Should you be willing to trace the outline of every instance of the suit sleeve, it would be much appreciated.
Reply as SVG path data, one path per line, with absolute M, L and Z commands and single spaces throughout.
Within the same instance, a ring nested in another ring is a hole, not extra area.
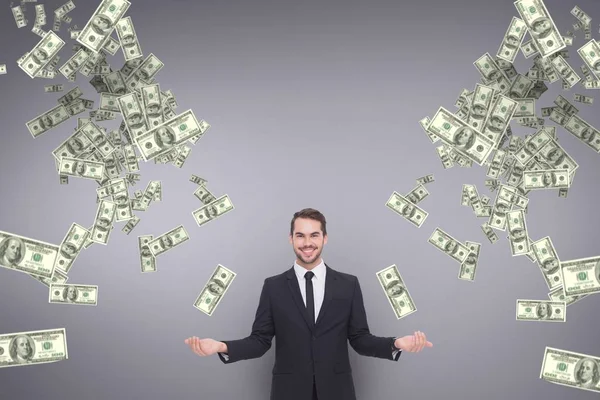
M 395 337 L 380 337 L 371 334 L 369 329 L 363 301 L 362 292 L 357 278 L 356 277 L 351 309 L 350 319 L 348 327 L 348 339 L 353 349 L 359 354 L 364 356 L 368 356 L 397 361 L 402 351 L 395 353 L 393 345 Z
M 271 310 L 271 306 L 268 283 L 268 279 L 265 279 L 251 332 L 249 336 L 245 338 L 236 340 L 221 340 L 227 345 L 228 353 L 218 353 L 219 357 L 223 363 L 230 363 L 242 360 L 249 359 L 258 358 L 265 354 L 271 347 L 271 342 L 275 332 Z

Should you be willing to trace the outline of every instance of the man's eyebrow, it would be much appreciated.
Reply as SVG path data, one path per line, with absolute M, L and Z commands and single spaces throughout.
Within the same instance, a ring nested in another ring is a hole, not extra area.
M 304 233 L 300 232 L 296 232 L 296 235 L 304 235 Z M 318 231 L 314 231 L 316 232 L 312 232 L 311 234 L 317 234 L 321 233 Z

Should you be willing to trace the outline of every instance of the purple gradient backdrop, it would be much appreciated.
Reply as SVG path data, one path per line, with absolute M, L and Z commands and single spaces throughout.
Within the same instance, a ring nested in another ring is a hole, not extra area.
M 290 268 L 295 257 L 287 240 L 292 213 L 304 207 L 315 207 L 327 216 L 329 240 L 322 255 L 330 267 L 359 276 L 372 333 L 385 337 L 424 331 L 435 346 L 418 354 L 404 353 L 398 363 L 360 356 L 349 349 L 358 399 L 596 399 L 597 394 L 548 383 L 538 378 L 545 345 L 600 356 L 598 311 L 600 296 L 591 296 L 567 308 L 567 323 L 516 322 L 515 305 L 517 298 L 547 299 L 548 289 L 538 267 L 524 257 L 512 257 L 504 234 L 494 246 L 481 234 L 481 220 L 459 202 L 462 183 L 476 184 L 480 193 L 495 198 L 484 186 L 485 170 L 480 167 L 443 169 L 432 145 L 417 122 L 442 106 L 452 110 L 462 88 L 473 89 L 480 77 L 472 62 L 486 52 L 495 55 L 512 16 L 519 16 L 512 1 L 313 1 L 133 1 L 129 10 L 144 54 L 154 53 L 166 65 L 156 78 L 163 90 L 172 89 L 179 104 L 178 113 L 189 108 L 213 126 L 195 147 L 182 170 L 170 165 L 141 164 L 142 179 L 131 191 L 144 188 L 149 179 L 163 181 L 163 201 L 138 214 L 142 221 L 128 237 L 118 222 L 107 246 L 95 245 L 82 252 L 69 274 L 69 282 L 100 285 L 97 307 L 49 305 L 47 288 L 25 274 L 0 268 L 0 333 L 66 327 L 69 360 L 52 364 L 0 370 L 0 399 L 265 399 L 269 396 L 274 349 L 259 359 L 225 365 L 215 356 L 200 359 L 182 342 L 189 336 L 235 339 L 249 335 L 263 280 Z M 7 63 L 8 74 L 0 76 L 0 186 L 3 190 L 0 211 L 0 230 L 59 244 L 72 222 L 91 226 L 96 210 L 94 182 L 71 179 L 69 185 L 60 186 L 51 153 L 76 128 L 75 118 L 33 140 L 24 123 L 54 106 L 57 98 L 76 85 L 98 106 L 99 96 L 80 73 L 76 81 L 31 79 L 16 66 L 16 60 L 40 40 L 31 31 L 35 3 L 29 3 L 29 26 L 18 30 L 7 3 L 0 15 L 0 63 Z M 551 192 L 531 192 L 527 223 L 531 239 L 550 235 L 562 260 L 599 255 L 597 240 L 600 156 L 558 127 L 559 141 L 581 166 L 566 200 Z M 459 265 L 426 242 L 438 225 L 458 239 L 483 243 L 475 282 L 458 280 Z M 136 235 L 161 233 L 183 223 L 192 240 L 158 259 L 158 273 L 140 273 Z M 417 229 L 383 206 L 393 190 L 406 193 L 414 187 L 417 176 L 435 173 L 436 182 L 426 186 L 431 195 L 420 204 L 430 215 L 422 228 Z M 236 210 L 198 229 L 190 213 L 201 205 L 192 194 L 196 186 L 188 180 L 192 172 L 205 178 L 213 194 L 229 194 Z M 397 321 L 374 273 L 392 264 L 397 264 L 419 311 Z M 212 318 L 198 311 L 191 305 L 219 262 L 239 274 Z M 576 20 L 569 12 L 577 4 L 593 18 L 600 16 L 600 3 L 590 0 L 545 0 L 555 22 L 564 34 Z M 555 82 L 536 104 L 538 112 L 562 93 L 571 100 L 573 93 L 596 94 L 579 86 L 567 93 Z M 82 29 L 99 1 L 79 1 L 70 15 Z M 585 120 L 600 127 L 597 105 L 576 104 Z M 578 70 L 582 62 L 575 50 L 585 43 L 583 32 L 578 30 L 568 61 Z M 59 67 L 70 57 L 72 44 L 64 22 L 60 34 L 66 41 Z M 44 1 L 50 30 L 53 11 L 65 2 Z M 64 93 L 43 93 L 44 84 L 65 83 Z M 514 66 L 524 74 L 532 62 L 519 54 Z M 107 58 L 116 69 L 124 63 L 121 50 Z M 516 135 L 534 131 L 512 124 Z M 598 40 L 598 21 L 592 20 L 592 36 Z

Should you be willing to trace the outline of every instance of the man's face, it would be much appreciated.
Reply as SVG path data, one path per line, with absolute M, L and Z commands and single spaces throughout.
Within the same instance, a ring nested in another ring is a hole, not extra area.
M 16 346 L 17 354 L 23 358 L 28 358 L 32 350 L 28 340 L 24 337 L 20 337 L 16 339 Z
M 589 360 L 583 361 L 579 370 L 580 378 L 585 381 L 587 381 L 593 378 L 593 374 L 595 365 L 592 361 Z
M 19 242 L 14 239 L 10 239 L 8 243 L 8 246 L 5 253 L 6 258 L 11 261 L 16 261 L 19 257 L 21 251 L 21 247 L 19 243 Z
M 549 305 L 545 303 L 543 303 L 540 308 L 540 316 L 544 317 L 548 315 L 549 313 L 548 311 Z
M 79 161 L 77 161 L 75 167 L 76 174 L 77 173 L 81 175 L 84 174 L 85 170 L 85 165 L 83 162 Z
M 72 300 L 74 300 L 76 298 L 76 294 L 75 289 L 73 286 L 69 286 L 67 289 L 67 297 Z
M 321 223 L 318 221 L 306 218 L 297 218 L 294 223 L 294 231 L 289 240 L 292 245 L 297 258 L 305 264 L 311 264 L 318 260 L 321 254 L 323 246 L 327 243 L 327 237 L 321 230 Z
M 510 35 L 509 34 L 506 38 L 506 44 L 510 47 L 516 47 L 518 44 L 519 40 L 516 36 Z
M 552 173 L 550 172 L 544 172 L 543 177 L 543 182 L 545 186 L 551 186 L 553 181 L 552 177 L 553 177 Z
M 544 265 L 544 269 L 547 271 L 553 270 L 554 268 L 558 267 L 558 260 L 556 259 L 551 259 L 551 260 L 545 263 Z
M 96 16 L 93 21 L 92 25 L 97 28 L 101 31 L 107 30 L 109 28 L 110 22 L 105 17 L 101 16 Z
M 102 218 L 98 219 L 96 226 L 97 225 L 98 227 L 107 229 L 109 226 L 111 221 L 109 219 L 105 218 Z
M 546 19 L 536 22 L 533 27 L 533 31 L 539 34 L 540 34 L 551 28 L 549 20 Z
M 583 140 L 589 142 L 590 142 L 594 135 L 594 131 L 588 128 L 584 128 L 581 133 L 580 135 Z
M 464 145 L 468 143 L 473 135 L 474 135 L 473 131 L 469 128 L 466 128 L 459 132 L 457 136 L 456 141 L 458 145 Z
M 121 38 L 121 45 L 125 47 L 128 46 L 133 45 L 135 42 L 135 37 L 132 35 L 126 35 Z
M 455 241 L 451 240 L 447 243 L 446 248 L 446 252 L 449 253 L 453 253 L 457 246 L 457 244 Z
M 503 122 L 500 118 L 494 117 L 492 117 L 488 123 L 489 126 L 493 128 L 495 128 L 499 130 L 503 128 L 504 124 L 504 120 Z
M 513 240 L 518 240 L 523 239 L 526 237 L 525 230 L 523 229 L 517 229 L 513 231 L 511 237 L 512 235 Z
M 173 141 L 171 137 L 167 128 L 163 127 L 159 128 L 158 128 L 156 133 L 157 137 L 161 140 L 163 144 L 171 144 Z
M 563 154 L 559 147 L 554 149 L 547 153 L 547 159 L 552 162 L 555 162 L 561 158 Z

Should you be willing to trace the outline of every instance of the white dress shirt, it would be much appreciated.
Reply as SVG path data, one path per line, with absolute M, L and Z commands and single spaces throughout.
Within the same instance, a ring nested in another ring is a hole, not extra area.
M 315 274 L 312 278 L 314 303 L 315 311 L 314 309 L 315 324 L 324 299 L 326 271 L 327 272 L 323 259 L 321 257 L 321 262 L 311 270 Z M 306 306 L 306 280 L 305 275 L 308 270 L 302 266 L 300 266 L 295 260 L 294 265 L 294 271 L 297 278 L 302 298 L 305 306 Z M 392 351 L 392 357 L 395 359 L 399 351 L 397 349 Z M 227 361 L 228 357 L 227 353 L 221 353 Z

